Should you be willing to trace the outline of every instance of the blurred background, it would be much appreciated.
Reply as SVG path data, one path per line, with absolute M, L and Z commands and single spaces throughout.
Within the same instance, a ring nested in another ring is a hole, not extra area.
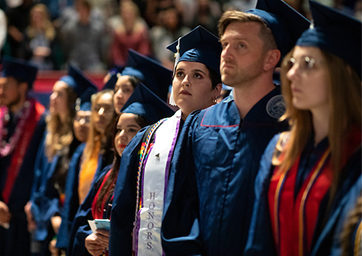
M 86 73 L 89 78 L 101 88 L 103 81 L 103 77 L 108 70 L 116 65 L 121 66 L 127 62 L 127 50 L 130 48 L 159 61 L 168 68 L 173 68 L 173 55 L 165 49 L 167 45 L 200 24 L 217 34 L 217 23 L 220 16 L 225 10 L 232 9 L 246 10 L 255 7 L 256 0 L 88 0 L 0 0 L 0 43 L 1 57 L 7 55 L 31 61 L 38 66 L 40 71 L 32 93 L 41 99 L 46 99 L 55 81 L 66 72 L 67 65 L 71 63 Z M 362 0 L 317 0 L 324 4 L 339 9 L 348 14 L 362 20 Z M 310 17 L 307 0 L 285 0 L 293 7 L 306 17 Z

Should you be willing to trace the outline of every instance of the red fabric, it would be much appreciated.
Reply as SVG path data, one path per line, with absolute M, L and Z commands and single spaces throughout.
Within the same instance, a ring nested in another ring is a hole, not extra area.
M 112 170 L 112 169 L 108 171 L 106 175 L 105 175 L 100 187 L 99 188 L 93 200 L 92 205 L 92 213 L 93 219 L 103 219 L 103 208 L 104 210 L 107 203 L 107 194 L 108 194 L 107 192 L 102 200 L 102 203 L 100 208 L 98 208 L 96 207 L 97 201 L 99 197 L 99 195 Z
M 290 170 L 283 176 L 276 167 L 270 183 L 268 194 L 269 210 L 275 242 L 278 249 L 278 253 L 282 256 L 297 255 L 301 256 L 308 255 L 311 249 L 312 241 L 318 217 L 320 203 L 328 191 L 332 183 L 333 176 L 328 157 L 326 160 L 327 163 L 321 163 L 321 158 L 317 163 L 312 170 L 303 184 L 295 199 L 294 198 L 295 185 L 300 159 L 299 157 Z M 345 164 L 351 155 L 355 152 L 357 148 L 361 146 L 361 137 L 362 133 L 360 129 L 356 128 L 352 128 L 345 139 L 342 164 Z M 305 194 L 308 189 L 309 182 L 311 186 L 309 191 L 306 196 L 304 211 L 301 211 L 303 194 Z M 314 182 L 312 180 L 313 174 L 319 172 Z M 317 168 L 319 164 L 323 164 L 322 169 L 318 172 Z M 279 187 L 279 197 L 278 195 L 278 184 L 282 178 L 283 182 Z M 300 232 L 303 232 L 303 239 L 301 243 L 300 239 Z M 300 230 L 301 226 L 303 230 Z
M 45 109 L 41 104 L 37 102 L 33 99 L 31 99 L 32 108 L 28 118 L 26 121 L 26 125 L 24 131 L 22 131 L 22 136 L 18 143 L 18 144 L 15 148 L 12 156 L 10 165 L 7 171 L 7 177 L 6 181 L 5 186 L 2 192 L 2 196 L 5 203 L 8 203 L 9 201 L 13 186 L 19 173 L 20 168 L 25 154 L 37 124 L 41 117 Z
M 277 241 L 277 248 L 279 248 L 279 255 L 283 256 L 292 255 L 306 255 L 310 252 L 313 235 L 318 216 L 319 208 L 321 201 L 326 194 L 331 184 L 332 178 L 332 174 L 331 169 L 327 167 L 322 163 L 324 166 L 314 182 L 313 182 L 305 201 L 304 209 L 302 212 L 302 198 L 311 180 L 314 173 L 318 172 L 317 168 L 320 161 L 315 165 L 302 186 L 295 200 L 294 197 L 295 185 L 300 159 L 298 159 L 286 175 L 284 179 L 284 183 L 280 188 L 279 198 L 276 198 L 277 184 L 282 177 L 277 168 L 272 178 L 268 194 L 270 215 L 272 218 L 272 226 L 274 233 L 279 236 L 274 239 Z M 275 221 L 275 215 L 276 199 L 279 199 L 278 216 L 278 225 Z M 304 232 L 302 234 L 303 241 L 300 245 L 300 232 Z M 276 224 L 280 231 L 276 234 Z M 304 229 L 300 230 L 301 226 Z
M 148 33 L 146 28 L 142 28 L 131 33 L 128 33 L 124 31 L 118 31 L 114 33 L 114 37 L 111 48 L 111 55 L 113 64 L 124 66 L 126 64 L 128 56 L 128 49 L 133 49 L 138 52 L 146 56 L 151 54 L 150 39 L 149 41 Z

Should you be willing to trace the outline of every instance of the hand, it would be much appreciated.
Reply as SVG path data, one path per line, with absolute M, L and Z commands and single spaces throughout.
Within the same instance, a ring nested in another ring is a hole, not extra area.
M 56 243 L 56 241 L 58 240 L 54 239 L 49 243 L 49 250 L 51 254 L 51 256 L 58 256 L 59 254 L 58 249 L 55 247 Z
M 36 223 L 33 218 L 31 210 L 31 205 L 33 204 L 29 201 L 24 207 L 24 211 L 26 215 L 27 219 L 28 227 L 28 231 L 31 232 L 35 230 L 36 228 Z
M 8 207 L 4 202 L 0 201 L 0 223 L 9 223 L 10 221 L 11 215 Z
M 53 229 L 56 235 L 57 234 L 58 234 L 61 223 L 61 217 L 59 216 L 55 216 L 51 217 L 51 224 Z
M 42 57 L 40 58 L 46 57 L 50 55 L 51 51 L 49 47 L 40 46 L 36 48 L 35 48 L 33 52 L 34 56 L 37 57 Z
M 109 237 L 109 231 L 99 230 L 95 233 L 93 233 L 85 238 L 85 246 L 89 253 L 94 256 L 98 256 L 103 254 L 107 249 L 108 251 Z

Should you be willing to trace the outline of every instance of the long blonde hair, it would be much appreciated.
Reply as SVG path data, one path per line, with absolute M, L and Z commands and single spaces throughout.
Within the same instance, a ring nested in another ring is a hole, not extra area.
M 114 94 L 112 90 L 104 90 L 92 95 L 91 101 L 92 105 L 92 108 L 90 124 L 90 125 L 88 137 L 86 143 L 83 154 L 83 162 L 89 160 L 95 147 L 97 140 L 100 140 L 101 144 L 101 149 L 102 149 L 107 145 L 109 144 L 108 138 L 109 136 L 107 135 L 111 134 L 111 130 L 116 116 L 114 111 L 113 117 L 111 121 L 108 125 L 106 129 L 105 136 L 101 138 L 101 134 L 95 129 L 94 119 L 94 115 L 96 114 L 95 106 L 99 99 L 105 94 L 111 94 L 113 99 L 113 94 Z
M 334 177 L 331 194 L 333 195 L 339 182 L 340 172 L 343 166 L 343 150 L 345 145 L 346 135 L 348 135 L 352 128 L 361 128 L 361 81 L 357 74 L 345 61 L 338 57 L 325 51 L 321 50 L 322 55 L 326 63 L 329 76 L 329 102 L 330 112 L 328 137 L 331 153 L 331 166 Z M 293 54 L 293 50 L 283 59 L 281 71 L 282 92 L 286 105 L 286 112 L 281 119 L 288 119 L 291 127 L 288 143 L 284 151 L 284 156 L 283 160 L 280 164 L 280 171 L 287 171 L 293 164 L 297 158 L 302 152 L 308 140 L 313 135 L 312 113 L 308 110 L 301 110 L 294 107 L 292 103 L 292 95 L 289 81 L 286 76 L 288 71 L 287 62 Z
M 37 4 L 32 7 L 32 8 L 30 12 L 30 17 L 32 17 L 33 16 L 36 11 L 38 11 L 42 14 L 43 18 L 43 23 L 41 28 L 40 28 L 45 35 L 46 38 L 51 41 L 54 40 L 56 32 L 55 31 L 54 25 L 52 23 L 50 19 L 49 14 L 47 7 L 43 4 Z M 39 32 L 39 28 L 35 27 L 35 25 L 33 22 L 32 18 L 30 20 L 30 24 L 26 31 L 29 38 L 34 38 Z
M 50 162 L 56 153 L 67 148 L 73 140 L 73 121 L 75 114 L 75 110 L 74 108 L 77 95 L 75 93 L 72 88 L 71 89 L 68 85 L 65 89 L 67 97 L 67 101 L 68 113 L 66 116 L 66 120 L 61 120 L 59 115 L 51 113 L 47 116 L 46 120 L 47 128 L 47 133 L 45 141 L 45 145 L 46 149 L 45 152 L 48 159 Z

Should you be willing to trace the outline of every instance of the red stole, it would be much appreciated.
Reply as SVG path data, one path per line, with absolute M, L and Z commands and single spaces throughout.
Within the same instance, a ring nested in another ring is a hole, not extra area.
M 295 255 L 302 256 L 307 255 L 311 252 L 312 241 L 318 217 L 320 204 L 331 186 L 333 175 L 330 167 L 329 154 L 331 150 L 327 149 L 320 158 L 309 174 L 294 198 L 296 178 L 300 161 L 300 155 L 291 168 L 284 173 L 280 172 L 278 167 L 275 167 L 273 175 L 271 179 L 268 193 L 269 211 L 271 220 L 274 239 L 279 256 Z M 361 144 L 361 130 L 353 127 L 346 137 L 344 146 L 342 163 L 345 164 L 349 158 Z
M 323 154 L 311 171 L 298 192 L 296 198 L 294 196 L 294 191 L 300 159 L 300 156 L 288 172 L 280 173 L 278 167 L 276 167 L 270 183 L 268 194 L 269 208 L 271 219 L 273 233 L 279 255 L 283 256 L 292 255 L 301 256 L 306 255 L 310 252 L 314 231 L 318 217 L 319 207 L 322 200 L 330 187 L 332 180 L 332 173 L 328 163 L 329 157 L 329 148 Z
M 110 185 L 107 192 L 107 193 L 104 194 L 104 198 L 102 200 L 101 208 L 97 207 L 97 203 L 100 193 L 102 189 L 109 177 L 112 171 L 112 169 L 110 169 L 106 174 L 93 200 L 92 205 L 92 213 L 93 219 L 103 219 L 104 217 L 104 209 L 108 208 L 107 207 L 109 196 L 109 191 L 111 187 Z M 113 200 L 113 195 L 112 198 Z
M 32 137 L 37 124 L 41 117 L 45 109 L 42 105 L 33 99 L 30 99 L 30 112 L 25 121 L 26 125 L 23 127 L 23 131 L 20 131 L 22 135 L 20 139 L 14 149 L 11 159 L 10 164 L 7 170 L 7 176 L 4 188 L 2 192 L 2 196 L 5 203 L 9 202 L 10 197 L 14 184 L 19 173 L 20 168 L 23 162 L 23 159 L 27 149 Z

